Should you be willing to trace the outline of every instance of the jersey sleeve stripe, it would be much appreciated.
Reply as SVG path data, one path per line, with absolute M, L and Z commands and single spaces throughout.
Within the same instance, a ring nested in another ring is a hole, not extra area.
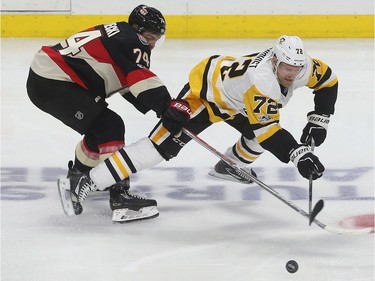
M 211 86 L 213 87 L 212 92 L 213 90 L 213 96 L 215 103 L 218 107 L 227 111 L 229 115 L 235 115 L 235 110 L 229 106 L 228 105 L 224 100 L 223 96 L 224 94 L 220 90 L 217 85 L 218 78 L 219 78 L 221 73 L 220 68 L 221 62 L 225 59 L 227 59 L 227 57 L 223 57 L 216 62 L 216 66 L 214 70 L 213 71 L 212 78 L 212 82 Z
M 130 92 L 136 97 L 143 92 L 160 87 L 164 87 L 164 85 L 162 81 L 156 76 L 152 76 L 154 77 L 150 77 L 143 80 L 141 80 L 130 86 L 129 87 Z
M 207 98 L 208 83 L 207 82 L 208 72 L 209 72 L 212 60 L 213 60 L 219 57 L 219 55 L 214 55 L 216 56 L 211 56 L 208 60 L 206 64 L 206 66 L 204 70 L 202 82 L 200 92 L 200 96 L 201 98 L 206 100 Z M 189 83 L 191 80 L 189 76 L 189 78 Z M 191 73 L 194 73 L 192 70 Z M 194 69 L 198 69 L 197 67 Z M 205 59 L 204 63 L 206 61 Z
M 320 86 L 316 88 L 314 88 L 314 92 L 323 88 L 329 87 L 333 87 L 334 85 L 338 83 L 338 80 L 336 76 L 334 77 L 330 76 L 332 77 Z

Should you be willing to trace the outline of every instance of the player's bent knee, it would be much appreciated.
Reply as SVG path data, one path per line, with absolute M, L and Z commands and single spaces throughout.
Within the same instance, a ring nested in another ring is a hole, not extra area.
M 107 108 L 94 120 L 94 121 L 88 133 L 94 134 L 98 143 L 104 143 L 115 140 L 124 140 L 125 128 L 124 123 L 122 119 L 118 114 Z

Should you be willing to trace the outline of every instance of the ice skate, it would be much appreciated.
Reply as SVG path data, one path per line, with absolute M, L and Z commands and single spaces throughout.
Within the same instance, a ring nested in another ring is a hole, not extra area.
M 75 169 L 71 160 L 68 165 L 68 174 L 66 178 L 60 178 L 57 183 L 61 201 L 64 212 L 69 216 L 81 214 L 83 210 L 82 205 L 86 199 L 89 192 L 96 190 L 95 186 L 87 173 L 83 173 Z
M 160 214 L 157 208 L 157 204 L 156 200 L 144 198 L 138 195 L 134 195 L 129 192 L 130 184 L 128 179 L 124 179 L 126 180 L 121 181 L 110 187 L 110 207 L 113 212 L 112 221 L 116 223 L 124 223 L 139 220 L 149 219 L 157 217 Z
M 247 184 L 253 183 L 253 181 L 249 179 L 245 179 L 239 176 L 234 169 L 225 163 L 224 161 L 220 160 L 208 174 L 214 177 L 219 178 L 225 180 Z M 257 177 L 256 173 L 250 168 L 242 168 L 255 177 Z

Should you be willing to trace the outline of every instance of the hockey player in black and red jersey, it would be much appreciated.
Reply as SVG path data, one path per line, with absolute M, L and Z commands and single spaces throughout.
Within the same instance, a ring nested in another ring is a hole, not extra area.
M 267 149 L 283 163 L 293 162 L 302 176 L 308 179 L 311 175 L 314 180 L 322 176 L 325 168 L 316 155 L 312 153 L 309 142 L 313 138 L 317 147 L 325 141 L 330 116 L 334 111 L 338 89 L 338 80 L 331 68 L 322 61 L 307 55 L 302 41 L 299 37 L 285 35 L 278 38 L 275 46 L 262 52 L 237 58 L 215 55 L 207 58 L 194 67 L 190 73 L 188 83 L 179 94 L 178 98 L 186 100 L 190 104 L 191 118 L 186 128 L 197 135 L 215 122 L 224 121 L 241 133 L 240 140 L 225 153 L 240 167 L 245 167 L 254 161 Z M 78 208 L 82 211 L 82 205 L 88 193 L 94 190 L 101 190 L 110 184 L 117 182 L 140 170 L 154 166 L 164 160 L 168 160 L 176 156 L 179 152 L 191 139 L 186 134 L 165 128 L 162 122 L 159 122 L 149 136 L 121 149 L 103 162 L 80 178 L 71 179 L 66 188 L 71 190 L 71 198 L 65 197 L 67 209 Z M 307 123 L 303 130 L 299 144 L 286 129 L 281 127 L 279 109 L 285 107 L 296 89 L 305 86 L 313 90 L 314 96 L 314 109 L 307 114 Z M 221 160 L 210 174 L 223 178 L 235 180 L 236 173 Z M 257 176 L 250 168 L 249 172 Z
M 69 162 L 68 178 L 77 177 L 93 168 L 116 151 L 120 150 L 124 145 L 125 126 L 121 117 L 107 107 L 106 99 L 118 92 L 142 113 L 152 110 L 161 118 L 165 127 L 172 130 L 177 126 L 186 125 L 189 119 L 187 101 L 172 100 L 166 87 L 156 74 L 149 70 L 151 50 L 165 39 L 166 23 L 162 13 L 155 8 L 140 4 L 130 13 L 128 22 L 117 22 L 99 25 L 77 33 L 56 45 L 42 47 L 35 56 L 32 62 L 27 83 L 27 91 L 30 99 L 38 108 L 60 120 L 65 124 L 84 136 L 75 148 L 75 160 Z M 110 206 L 113 211 L 113 220 L 119 222 L 150 218 L 158 216 L 157 201 L 133 195 L 129 192 L 129 179 L 127 178 L 109 186 L 110 198 Z M 66 178 L 58 180 L 58 185 L 65 180 Z

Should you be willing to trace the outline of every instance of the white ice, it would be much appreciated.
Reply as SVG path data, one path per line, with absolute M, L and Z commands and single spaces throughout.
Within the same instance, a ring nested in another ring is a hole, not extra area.
M 2 39 L 1 55 L 1 281 L 104 281 L 149 281 L 153 280 L 168 281 L 207 280 L 224 281 L 282 281 L 286 280 L 311 281 L 374 281 L 374 235 L 342 236 L 329 233 L 314 225 L 309 227 L 305 218 L 257 186 L 226 182 L 210 178 L 207 173 L 218 159 L 196 143 L 190 142 L 175 159 L 139 173 L 133 177 L 132 189 L 158 200 L 160 215 L 157 219 L 127 224 L 112 224 L 107 193 L 93 193 L 85 204 L 83 215 L 68 218 L 63 214 L 58 197 L 55 179 L 66 174 L 68 160 L 73 159 L 75 146 L 81 136 L 38 109 L 29 101 L 25 88 L 29 66 L 34 53 L 43 45 L 59 42 L 56 38 Z M 327 203 L 317 219 L 334 227 L 355 227 L 352 217 L 371 218 L 374 213 L 374 45 L 373 39 L 306 39 L 305 46 L 311 56 L 323 59 L 339 77 L 339 95 L 335 113 L 331 120 L 327 141 L 315 151 L 328 170 L 322 178 L 314 182 L 314 202 L 322 198 Z M 172 95 L 176 96 L 187 80 L 189 70 L 202 59 L 213 54 L 244 55 L 264 50 L 273 44 L 274 40 L 176 40 L 168 39 L 161 48 L 153 51 L 152 68 L 166 84 Z M 261 179 L 305 211 L 308 207 L 307 196 L 308 182 L 299 176 L 292 164 L 283 164 L 266 151 L 253 165 Z M 152 112 L 144 116 L 119 97 L 109 99 L 111 108 L 122 116 L 126 124 L 126 142 L 131 143 L 147 135 L 157 121 Z M 281 124 L 298 139 L 306 121 L 305 114 L 313 108 L 311 91 L 307 88 L 297 90 L 292 100 L 281 114 Z M 217 149 L 223 151 L 238 139 L 238 133 L 224 124 L 215 124 L 200 136 Z M 286 272 L 285 263 L 292 258 L 299 263 L 299 270 L 293 274 Z M 373 225 L 373 221 L 367 221 L 365 225 Z

